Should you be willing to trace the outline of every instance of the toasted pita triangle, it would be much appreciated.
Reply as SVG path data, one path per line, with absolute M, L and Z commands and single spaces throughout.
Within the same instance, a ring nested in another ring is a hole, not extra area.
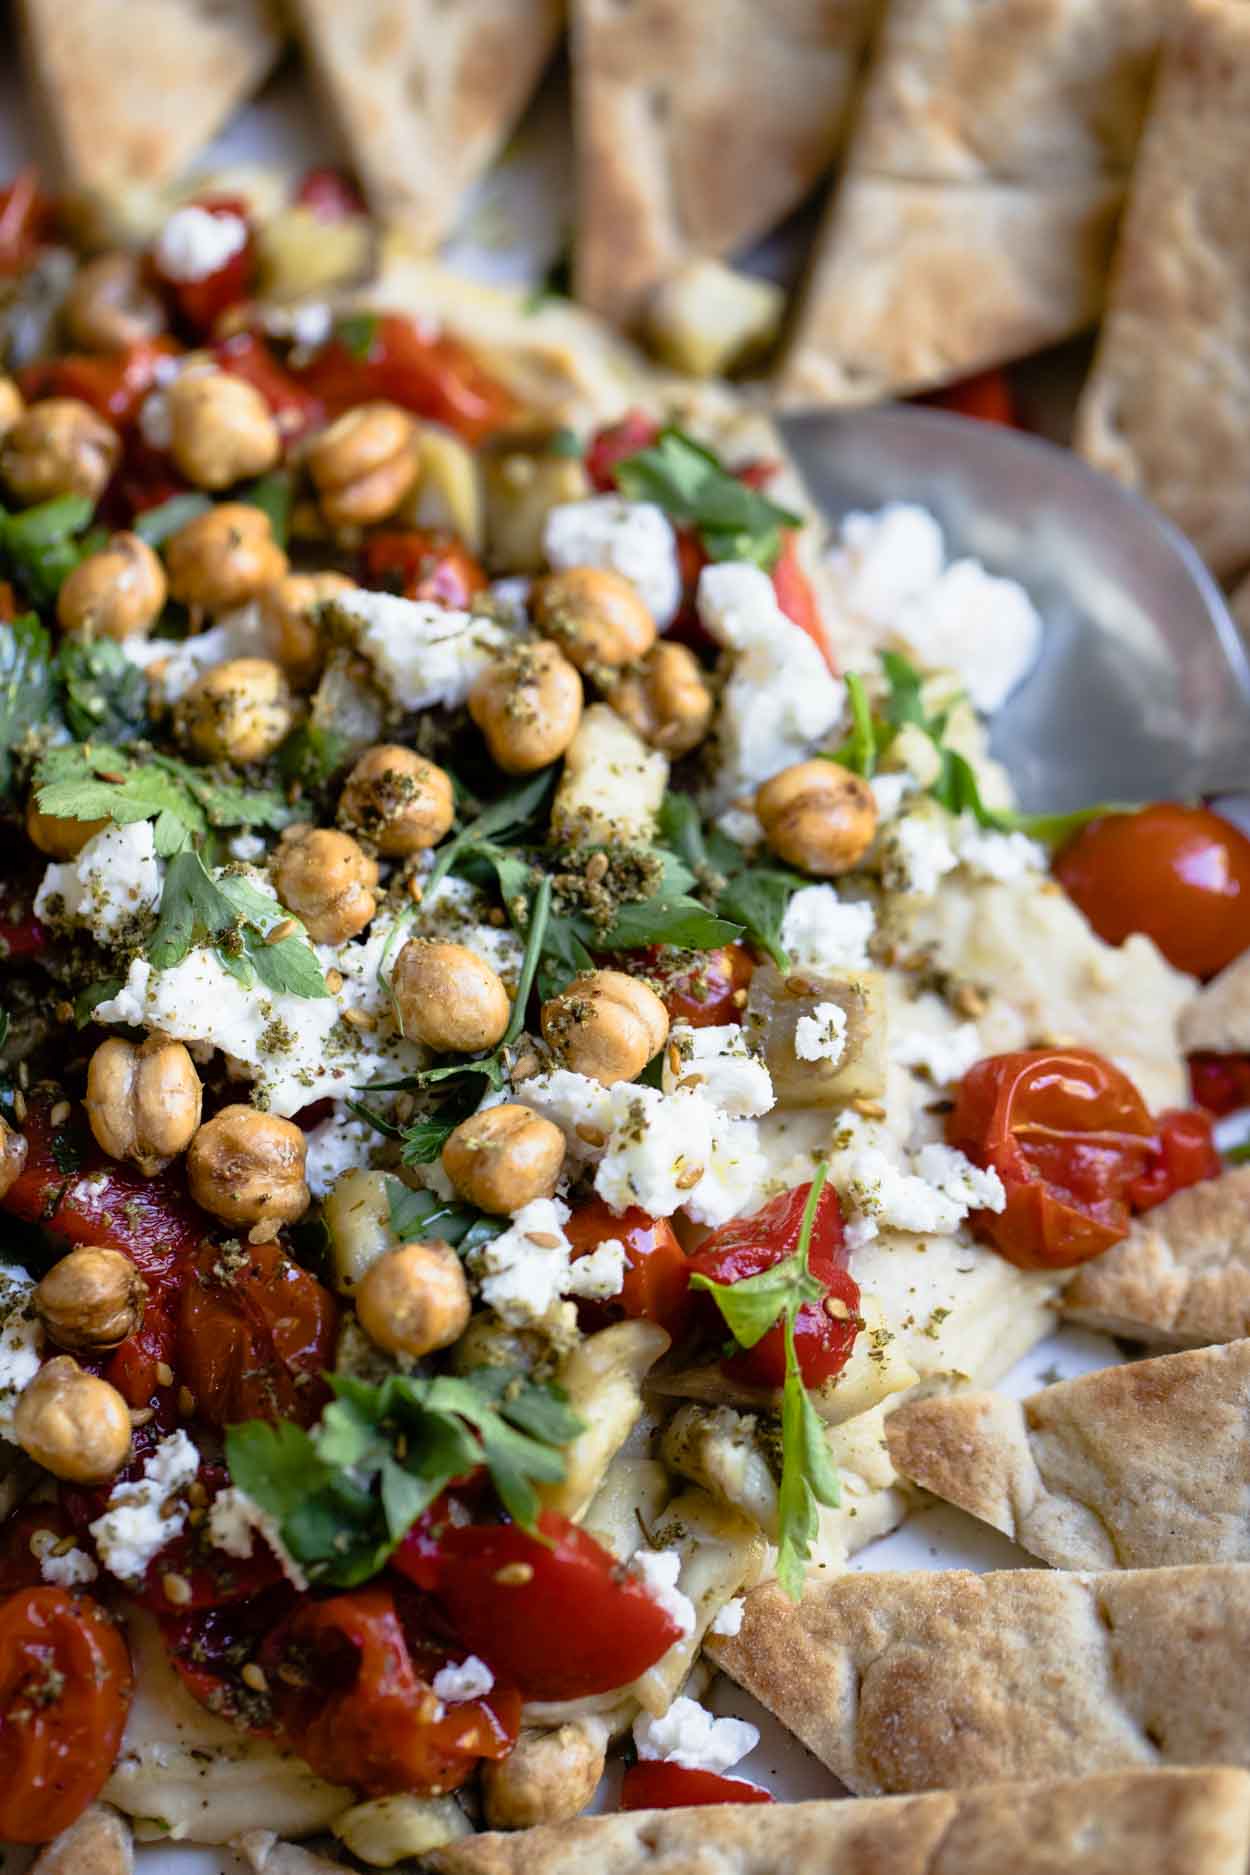
M 1113 1367 L 1048 1387 L 1020 1403 L 986 1391 L 939 1396 L 903 1405 L 886 1423 L 889 1454 L 901 1474 L 998 1529 L 1057 1568 L 1101 1569 L 1209 1562 L 1250 1562 L 1250 1444 L 1245 1433 L 1250 1396 L 1250 1339 L 1234 1343 Z
M 527 102 L 555 46 L 563 15 L 562 0 L 377 0 L 291 0 L 294 20 L 375 213 L 402 228 L 421 249 L 434 246 L 454 222 L 464 191 L 490 163 Z
M 473 1837 L 428 1855 L 425 1865 L 439 1875 L 664 1875 L 778 1875 L 991 1875 L 1196 1875 L 1243 1875 L 1250 1842 L 1250 1778 L 1237 1770 L 1151 1771 L 1073 1781 L 1014 1785 L 854 1803 L 843 1801 L 641 1812 L 599 1817 L 511 1834 Z
M 650 288 L 693 255 L 727 255 L 770 229 L 800 201 L 831 163 L 841 142 L 863 52 L 881 0 L 630 0 L 573 0 L 572 43 L 580 196 L 575 260 L 577 296 L 598 311 L 622 322 L 637 317 Z
M 1150 1764 L 1250 1764 L 1250 1690 L 1243 1662 L 1250 1643 L 1250 1565 L 1204 1565 L 1083 1575 L 1044 1571 L 848 1574 L 810 1585 L 797 1606 L 773 1583 L 749 1594 L 738 1637 L 709 1639 L 708 1652 L 729 1674 L 773 1712 L 853 1791 L 865 1795 L 969 1785 L 1001 1779 L 1123 1770 Z
M 65 179 L 76 187 L 115 188 L 129 184 L 155 185 L 173 179 L 262 81 L 279 56 L 282 36 L 268 0 L 21 0 L 24 47 L 33 86 L 42 101 Z

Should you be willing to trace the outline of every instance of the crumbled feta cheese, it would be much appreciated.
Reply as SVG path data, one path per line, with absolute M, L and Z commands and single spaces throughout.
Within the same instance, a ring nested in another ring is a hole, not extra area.
M 483 1660 L 472 1654 L 459 1664 L 447 1664 L 436 1673 L 431 1682 L 432 1689 L 437 1698 L 451 1704 L 482 1698 L 491 1691 L 495 1683 L 493 1672 Z
M 650 1596 L 673 1621 L 684 1637 L 694 1632 L 696 1625 L 695 1606 L 678 1586 L 682 1565 L 681 1554 L 675 1549 L 658 1550 L 641 1548 L 634 1552 L 629 1566 L 634 1575 L 639 1578 Z
M 488 590 L 490 598 L 496 609 L 496 615 L 507 625 L 519 631 L 526 629 L 529 621 L 528 608 L 534 580 L 527 576 L 509 576 L 491 582 Z
M 592 703 L 586 710 L 576 733 L 565 754 L 564 768 L 551 810 L 551 830 L 554 839 L 574 844 L 600 844 L 611 847 L 634 844 L 650 845 L 669 776 L 668 758 L 659 751 L 650 749 L 629 723 L 604 703 Z
M 144 1463 L 142 1478 L 114 1485 L 103 1514 L 88 1526 L 105 1567 L 124 1582 L 142 1578 L 156 1554 L 181 1532 L 187 1521 L 186 1490 L 196 1477 L 200 1460 L 198 1450 L 181 1427 L 161 1441 Z
M 1041 844 L 1020 832 L 1004 832 L 982 829 L 970 813 L 961 817 L 953 839 L 959 862 L 980 877 L 1002 882 L 1018 880 L 1028 874 L 1045 872 L 1048 864 L 1046 850 Z
M 54 1531 L 37 1529 L 31 1536 L 29 1546 L 33 1556 L 38 1560 L 43 1580 L 53 1585 L 68 1588 L 84 1585 L 98 1578 L 99 1571 L 95 1562 L 88 1553 L 75 1545 L 61 1552 L 59 1547 L 61 1540 Z
M 313 1198 L 322 1199 L 345 1172 L 371 1165 L 375 1148 L 381 1143 L 379 1134 L 369 1123 L 355 1118 L 343 1103 L 335 1103 L 335 1112 L 305 1135 L 306 1154 L 305 1177 Z
M 736 1596 L 726 1602 L 709 1625 L 708 1631 L 711 1635 L 729 1638 L 736 1637 L 740 1632 L 743 1624 L 745 1601 L 743 1596 Z
M 941 575 L 945 556 L 943 537 L 936 519 L 926 510 L 914 504 L 894 502 L 875 513 L 852 512 L 842 520 L 840 545 L 831 550 L 828 560 L 831 582 L 840 604 L 850 615 L 883 629 L 892 624 L 904 602 L 927 591 Z
M 672 1024 L 662 1067 L 662 1085 L 666 1094 L 697 1085 L 718 1110 L 735 1117 L 759 1116 L 769 1111 L 776 1102 L 770 1072 L 762 1059 L 751 1051 L 741 1027 L 733 1024 L 697 1028 L 682 1019 Z
M 762 825 L 752 809 L 736 805 L 728 808 L 716 818 L 715 825 L 720 832 L 746 850 L 751 850 L 762 844 L 764 837 Z
M 123 640 L 121 648 L 128 660 L 146 672 L 158 685 L 162 701 L 170 708 L 179 701 L 206 670 L 233 658 L 265 655 L 264 628 L 257 605 L 251 604 L 221 616 L 211 629 L 185 640 L 133 637 Z
M 841 902 L 831 884 L 801 888 L 789 901 L 781 928 L 781 945 L 795 969 L 817 973 L 864 968 L 868 963 L 868 943 L 874 931 L 875 920 L 872 906 L 864 902 Z
M 334 616 L 354 627 L 356 648 L 373 665 L 378 681 L 389 697 L 405 710 L 420 710 L 439 705 L 450 708 L 463 705 L 476 678 L 490 665 L 493 653 L 507 641 L 507 632 L 496 620 L 426 601 L 410 600 L 391 594 L 357 589 L 334 598 Z
M 14 1412 L 21 1393 L 38 1372 L 43 1339 L 42 1328 L 33 1304 L 34 1281 L 23 1268 L 0 1262 L 0 1435 L 12 1437 Z
M 955 560 L 926 592 L 914 594 L 901 605 L 891 628 L 925 668 L 951 670 L 959 677 L 973 706 L 986 715 L 997 710 L 1035 664 L 1041 645 L 1043 624 L 1028 594 L 1017 582 L 991 575 L 978 561 Z
M 164 867 L 156 856 L 153 823 L 142 819 L 123 826 L 110 825 L 87 841 L 75 859 L 47 866 L 35 899 L 35 915 L 51 924 L 85 925 L 99 942 L 106 945 L 126 935 L 135 920 L 155 911 L 160 905 Z
M 885 882 L 892 889 L 928 897 L 937 892 L 941 878 L 955 869 L 959 862 L 948 833 L 948 817 L 937 813 L 911 812 L 897 819 L 888 830 L 885 852 Z
M 714 1228 L 751 1209 L 769 1172 L 768 1160 L 761 1146 L 758 1124 L 750 1118 L 734 1118 L 713 1111 L 710 1156 L 703 1175 L 685 1197 L 681 1208 L 691 1220 Z
M 840 1061 L 845 1051 L 847 1024 L 846 1014 L 838 1005 L 831 1002 L 818 1002 L 811 1014 L 800 1017 L 796 1025 L 794 1044 L 796 1057 L 808 1061 L 824 1061 L 833 1065 Z
M 186 283 L 202 281 L 221 269 L 246 246 L 248 235 L 247 223 L 236 214 L 213 212 L 199 205 L 191 204 L 176 210 L 164 225 L 155 245 L 154 257 L 158 270 L 167 280 Z
M 252 1555 L 255 1535 L 259 1535 L 280 1562 L 285 1575 L 294 1587 L 302 1591 L 308 1587 L 307 1578 L 283 1542 L 278 1520 L 238 1487 L 231 1486 L 220 1490 L 214 1498 L 208 1514 L 207 1527 L 209 1542 L 231 1557 L 246 1559 Z
M 557 570 L 588 566 L 610 569 L 633 582 L 661 632 L 670 624 L 681 603 L 682 583 L 675 532 L 665 513 L 653 502 L 629 502 L 618 494 L 605 494 L 578 501 L 555 505 L 546 516 L 543 549 L 550 565 Z
M 998 1213 L 1005 1208 L 1006 1196 L 999 1174 L 991 1168 L 979 1168 L 957 1149 L 940 1143 L 930 1143 L 921 1147 L 915 1159 L 917 1174 L 950 1201 L 963 1205 L 966 1210 L 986 1209 Z
M 231 836 L 226 843 L 228 853 L 232 859 L 241 863 L 251 864 L 262 860 L 267 850 L 265 841 L 258 835 L 245 831 Z
M 722 1773 L 737 1764 L 759 1744 L 759 1729 L 747 1721 L 729 1717 L 716 1717 L 694 1699 L 684 1696 L 675 1699 L 663 1716 L 642 1715 L 634 1722 L 633 1735 L 639 1758 L 676 1764 L 691 1769 Z
M 534 1199 L 514 1215 L 509 1229 L 473 1253 L 471 1263 L 480 1280 L 481 1299 L 511 1326 L 529 1327 L 549 1316 L 561 1297 L 570 1278 L 571 1248 L 563 1228 L 570 1214 L 568 1206 L 558 1199 Z
M 595 1190 L 617 1214 L 635 1205 L 657 1217 L 670 1215 L 686 1201 L 708 1167 L 711 1155 L 714 1108 L 696 1091 L 668 1094 L 641 1084 L 621 1083 L 610 1089 L 613 1124 L 608 1146 L 595 1175 Z
M 610 1090 L 591 1078 L 566 1069 L 557 1069 L 525 1079 L 514 1087 L 512 1098 L 560 1126 L 565 1135 L 569 1153 L 575 1162 L 584 1163 L 601 1155 L 613 1126 L 613 1102 Z
M 975 1024 L 967 1021 L 948 1033 L 911 1031 L 896 1038 L 891 1047 L 891 1058 L 902 1067 L 924 1071 L 938 1086 L 957 1082 L 985 1053 Z
M 464 945 L 495 970 L 510 991 L 516 986 L 524 953 L 524 943 L 509 924 L 493 925 L 486 921 L 490 907 L 487 897 L 470 881 L 448 874 L 423 901 L 409 928 L 411 935 Z M 428 864 L 433 864 L 432 852 Z
M 627 1258 L 625 1246 L 619 1239 L 609 1238 L 599 1243 L 594 1250 L 573 1262 L 564 1290 L 567 1295 L 590 1300 L 608 1300 L 620 1294 L 623 1287 Z
M 288 316 L 288 334 L 296 345 L 309 350 L 317 348 L 328 340 L 333 328 L 333 311 L 327 303 L 310 302 L 291 309 Z
M 882 1226 L 915 1233 L 950 1235 L 973 1209 L 1003 1210 L 1006 1201 L 1002 1184 L 995 1171 L 978 1169 L 962 1153 L 940 1144 L 922 1147 L 911 1172 L 900 1169 L 878 1145 L 856 1146 L 838 1156 L 833 1168 L 834 1181 L 854 1215 L 849 1225 L 847 1239 L 854 1249 L 871 1240 Z
M 897 816 L 904 798 L 915 786 L 914 778 L 909 772 L 879 774 L 869 781 L 876 805 L 879 824 L 884 824 Z

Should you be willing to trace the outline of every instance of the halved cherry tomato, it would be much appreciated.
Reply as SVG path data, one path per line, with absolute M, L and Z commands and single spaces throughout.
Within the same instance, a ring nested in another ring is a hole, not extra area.
M 46 1533 L 55 1542 L 74 1535 L 74 1522 L 60 1504 L 49 1503 L 21 1508 L 0 1525 L 0 1598 L 17 1590 L 42 1586 L 44 1581 L 39 1559 L 31 1545 L 32 1539 Z
M 188 1615 L 247 1599 L 277 1586 L 284 1579 L 280 1561 L 264 1539 L 254 1533 L 250 1556 L 234 1557 L 211 1540 L 208 1517 L 187 1526 L 153 1557 L 140 1585 L 133 1590 L 138 1599 L 160 1616 L 171 1617 L 174 1612 L 164 1586 L 167 1575 L 177 1575 L 184 1586 L 179 1611 Z M 202 1463 L 196 1479 L 210 1501 L 229 1485 L 229 1476 L 224 1466 Z
M 739 942 L 699 953 L 662 946 L 653 946 L 627 954 L 622 967 L 652 981 L 672 1021 L 684 1020 L 693 1027 L 718 1026 L 741 1022 L 747 991 L 755 966 L 748 949 Z
M 842 1213 L 836 1192 L 826 1185 L 819 1200 L 809 1246 L 809 1269 L 827 1290 L 823 1301 L 803 1304 L 795 1321 L 795 1347 L 804 1383 L 815 1387 L 838 1373 L 847 1362 L 861 1327 L 859 1288 L 847 1269 Z M 730 1285 L 772 1267 L 796 1251 L 811 1185 L 806 1183 L 776 1197 L 751 1217 L 735 1219 L 713 1231 L 690 1262 L 690 1272 Z M 761 1388 L 780 1388 L 785 1380 L 785 1339 L 780 1322 L 750 1349 L 722 1360 L 723 1371 L 730 1377 Z M 725 1325 L 711 1297 L 703 1292 L 699 1300 L 709 1327 L 723 1331 Z
M 22 1843 L 45 1843 L 71 1824 L 98 1794 L 113 1767 L 134 1685 L 126 1645 L 118 1629 L 97 1603 L 54 1586 L 19 1591 L 0 1603 L 0 1839 Z
M 1161 802 L 1132 813 L 1108 815 L 1087 823 L 1055 856 L 1053 873 L 1102 939 L 1116 945 L 1136 931 L 1152 938 L 1169 963 L 1203 978 L 1216 974 L 1250 946 L 1250 840 L 1227 820 L 1205 808 Z
M 242 1677 L 242 1668 L 257 1661 L 270 1637 L 295 1611 L 299 1598 L 296 1590 L 283 1581 L 216 1605 L 201 1606 L 183 1615 L 171 1615 L 167 1598 L 158 1608 L 161 1632 L 170 1660 L 187 1689 L 204 1706 L 254 1734 L 270 1735 L 279 1728 L 268 1693 L 250 1686 Z
M 12 183 L 0 190 L 0 275 L 21 272 L 34 257 L 41 243 L 50 234 L 54 211 L 52 203 L 40 190 L 36 171 L 29 167 L 19 172 Z
M 1009 381 L 1001 370 L 991 369 L 917 399 L 921 403 L 985 421 L 1013 427 L 1019 425 L 1014 398 Z
M 28 402 L 54 396 L 77 398 L 116 426 L 124 428 L 132 422 L 141 403 L 154 386 L 160 361 L 179 354 L 182 349 L 174 339 L 165 336 L 137 341 L 112 354 L 67 354 L 55 359 L 32 364 L 18 374 L 20 387 Z
M 162 282 L 182 322 L 197 340 L 210 335 L 216 322 L 225 311 L 247 299 L 256 269 L 256 245 L 247 203 L 241 198 L 225 196 L 198 198 L 193 205 L 218 218 L 232 218 L 243 223 L 246 229 L 246 238 L 240 247 L 210 273 L 199 279 L 180 279 L 161 272 L 159 250 L 153 260 L 153 270 Z
M 354 182 L 342 172 L 332 168 L 322 167 L 309 170 L 300 181 L 294 197 L 295 205 L 309 209 L 321 221 L 338 221 L 365 214 L 366 207 L 362 194 Z
M 686 1334 L 693 1310 L 689 1286 L 690 1264 L 668 1220 L 655 1218 L 635 1206 L 616 1216 L 602 1199 L 596 1197 L 576 1206 L 565 1228 L 574 1259 L 594 1251 L 601 1243 L 615 1238 L 625 1246 L 626 1266 L 622 1291 L 606 1305 L 583 1305 L 609 1319 L 614 1312 L 658 1323 L 677 1343 Z
M 1215 1116 L 1220 1117 L 1250 1104 L 1250 1054 L 1223 1054 L 1199 1052 L 1190 1056 L 1188 1062 L 1191 1093 L 1196 1104 Z
M 255 331 L 241 331 L 233 334 L 212 347 L 214 359 L 220 369 L 249 382 L 264 398 L 285 441 L 291 442 L 322 422 L 326 413 L 320 398 L 299 381 L 279 360 L 267 340 Z
M 1070 1268 L 1104 1251 L 1128 1233 L 1132 1187 L 1150 1164 L 1157 1142 L 1156 1128 L 1137 1089 L 1121 1071 L 1090 1050 L 1036 1049 L 999 1055 L 977 1063 L 961 1080 L 946 1125 L 946 1139 L 979 1166 L 997 1171 L 1007 1196 L 1003 1212 L 973 1211 L 970 1227 L 1009 1261 L 1023 1268 Z
M 331 1293 L 283 1251 L 277 1242 L 271 1241 L 234 1252 L 209 1243 L 198 1254 L 193 1272 L 183 1286 L 178 1313 L 177 1372 L 196 1400 L 198 1415 L 216 1427 L 253 1419 L 292 1420 L 306 1426 L 315 1420 L 329 1395 L 321 1377 L 331 1362 L 338 1311 Z
M 680 1628 L 637 1578 L 624 1573 L 609 1550 L 561 1515 L 547 1510 L 538 1519 L 544 1543 L 511 1524 L 449 1528 L 442 1539 L 443 1566 L 437 1594 L 461 1640 L 531 1699 L 573 1699 L 600 1693 L 628 1684 L 651 1666 L 680 1636 Z
M 1223 1168 L 1223 1161 L 1213 1142 L 1211 1120 L 1208 1114 L 1190 1109 L 1170 1109 L 1156 1117 L 1157 1143 L 1144 1172 L 1133 1182 L 1128 1198 L 1135 1212 L 1146 1211 L 1163 1202 L 1177 1191 L 1218 1176 Z
M 467 609 L 473 596 L 489 584 L 484 570 L 460 540 L 448 530 L 410 528 L 385 530 L 369 537 L 361 550 L 363 586 L 459 609 Z
M 443 1563 L 442 1540 L 450 1527 L 469 1525 L 489 1488 L 489 1476 L 483 1466 L 452 1482 L 418 1518 L 409 1530 L 392 1558 L 392 1566 L 409 1582 L 426 1591 L 435 1590 L 441 1579 Z
M 391 1591 L 373 1585 L 356 1592 L 303 1603 L 266 1646 L 265 1662 L 278 1716 L 297 1751 L 326 1779 L 350 1783 L 371 1796 L 449 1791 L 466 1782 L 479 1760 L 504 1758 L 517 1738 L 520 1699 L 508 1689 L 495 1689 L 488 1697 L 442 1705 L 430 1689 L 435 1672 L 449 1659 L 446 1649 L 423 1644 L 406 1632 Z
M 814 591 L 798 557 L 796 531 L 783 530 L 782 546 L 771 575 L 779 609 L 813 641 L 831 671 L 837 672 L 837 666 Z
M 640 1760 L 626 1770 L 622 1781 L 620 1806 L 623 1811 L 700 1806 L 722 1803 L 771 1803 L 775 1800 L 770 1792 L 747 1780 L 663 1761 Z
M 299 369 L 298 376 L 308 390 L 321 399 L 331 417 L 364 401 L 381 398 L 448 427 L 474 445 L 507 426 L 518 411 L 511 393 L 494 379 L 469 348 L 450 336 L 435 334 L 405 316 L 387 313 L 374 317 L 361 355 L 335 334 Z

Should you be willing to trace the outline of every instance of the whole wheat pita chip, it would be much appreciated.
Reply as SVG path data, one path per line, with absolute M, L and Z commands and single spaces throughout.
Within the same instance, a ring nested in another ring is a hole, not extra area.
M 24 50 L 31 83 L 44 108 L 65 179 L 76 188 L 107 189 L 167 182 L 184 169 L 240 104 L 255 91 L 277 60 L 283 39 L 270 0 L 21 0 Z
M 1239 1167 L 1179 1193 L 1135 1221 L 1126 1239 L 1078 1270 L 1058 1305 L 1066 1317 L 1084 1325 L 1163 1347 L 1193 1347 L 1231 1341 L 1250 1334 L 1250 1167 Z
M 1233 575 L 1250 565 L 1250 232 L 1240 204 L 1250 147 L 1250 11 L 1241 0 L 1188 0 L 1163 63 L 1114 265 L 1108 310 L 1097 355 L 1076 418 L 1076 445 L 1090 461 L 1149 497 L 1188 534 L 1218 575 Z
M 375 213 L 402 228 L 421 249 L 434 246 L 454 222 L 463 193 L 490 163 L 530 97 L 554 49 L 562 21 L 562 0 L 397 0 L 291 0 L 294 20 Z
M 710 1656 L 800 1738 L 854 1792 L 867 1795 L 967 1786 L 1001 1779 L 1076 1775 L 1149 1765 L 1250 1764 L 1250 1688 L 1243 1657 L 1250 1640 L 1250 1567 L 1240 1564 L 1082 1574 L 1039 1571 L 848 1574 L 810 1584 L 797 1606 L 773 1583 L 748 1594 L 739 1636 L 708 1639 Z
M 30 1871 L 30 1875 L 134 1875 L 133 1836 L 128 1822 L 108 1806 L 96 1803 L 90 1805 L 74 1822 L 41 1850 Z
M 1250 1051 L 1250 951 L 1230 964 L 1199 991 L 1181 1012 L 1178 1029 L 1181 1044 L 1187 1053 L 1202 1051 L 1233 1053 Z
M 585 304 L 621 322 L 640 314 L 648 291 L 692 256 L 729 254 L 768 230 L 799 202 L 830 164 L 840 145 L 859 66 L 882 0 L 573 0 L 571 48 L 575 91 L 579 207 L 575 256 L 576 291 Z
M 474 1837 L 428 1856 L 426 1866 L 438 1875 L 642 1875 L 774 1875 L 783 1868 L 793 1875 L 1004 1875 L 1185 1875 L 1243 1875 L 1250 1841 L 1250 1778 L 1232 1769 L 1150 1772 L 888 1799 L 743 1806 L 627 1813 L 512 1834 Z
M 1245 1435 L 1250 1393 L 1250 1339 L 1113 1367 L 1050 1386 L 1019 1403 L 989 1392 L 968 1392 L 905 1403 L 886 1423 L 889 1454 L 902 1475 L 997 1528 L 1055 1568 L 1088 1570 L 1215 1562 L 1250 1562 L 1250 1443 Z

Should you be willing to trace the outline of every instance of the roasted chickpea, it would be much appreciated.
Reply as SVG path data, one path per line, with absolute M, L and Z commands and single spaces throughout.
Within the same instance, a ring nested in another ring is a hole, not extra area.
M 103 1484 L 115 1476 L 128 1459 L 131 1445 L 130 1413 L 122 1394 L 111 1384 L 83 1371 L 71 1357 L 62 1355 L 46 1362 L 22 1393 L 13 1416 L 16 1442 L 43 1468 L 67 1482 L 85 1485 Z
M 328 571 L 308 574 L 287 574 L 261 595 L 260 605 L 269 651 L 283 669 L 293 688 L 302 692 L 314 687 L 325 661 L 326 648 L 318 620 L 318 608 L 327 600 L 354 589 L 346 575 Z
M 517 646 L 489 665 L 474 682 L 468 698 L 469 713 L 484 735 L 493 761 L 508 774 L 526 774 L 548 765 L 562 755 L 572 741 L 582 718 L 583 692 L 579 672 L 553 643 L 537 642 Z
M 274 868 L 274 881 L 281 903 L 301 920 L 314 943 L 339 945 L 358 935 L 374 917 L 379 869 L 376 863 L 348 833 L 302 825 L 287 828 L 280 840 Z
M 505 1216 L 535 1199 L 552 1195 L 565 1155 L 565 1140 L 559 1126 L 519 1104 L 506 1103 L 465 1119 L 450 1135 L 441 1154 L 442 1167 L 461 1196 L 481 1210 Z
M 31 505 L 65 494 L 82 494 L 94 501 L 101 495 L 120 459 L 120 441 L 116 431 L 85 402 L 69 397 L 49 398 L 28 408 L 0 438 L 0 479 L 20 504 Z
M 165 393 L 170 429 L 170 450 L 176 464 L 195 486 L 214 491 L 223 490 L 245 478 L 262 474 L 279 460 L 282 445 L 278 427 L 263 396 L 249 381 L 218 370 L 192 370 L 178 376 Z
M 118 1250 L 82 1245 L 61 1258 L 44 1277 L 34 1292 L 34 1304 L 48 1337 L 62 1348 L 92 1352 L 106 1351 L 119 1345 L 142 1326 L 147 1294 L 146 1284 L 130 1259 Z
M 586 973 L 544 1004 L 541 1011 L 542 1034 L 562 1066 L 609 1086 L 634 1079 L 667 1042 L 670 1021 L 663 1002 L 647 984 L 622 972 L 606 969 Z
M 703 740 L 711 720 L 713 702 L 711 693 L 695 654 L 684 644 L 660 640 L 635 669 L 624 672 L 606 693 L 614 708 L 649 745 L 675 758 L 688 753 Z
M 445 1241 L 408 1242 L 384 1253 L 366 1271 L 356 1295 L 356 1311 L 362 1327 L 375 1345 L 389 1352 L 419 1357 L 451 1345 L 459 1338 L 469 1320 L 471 1305 L 467 1282 L 458 1255 Z
M 335 420 L 310 446 L 307 457 L 309 472 L 318 490 L 323 517 L 333 527 L 373 524 L 392 514 L 415 482 L 418 470 L 414 422 L 407 412 L 389 403 L 375 402 L 358 405 Z
M 90 1127 L 98 1144 L 110 1157 L 131 1161 L 147 1178 L 155 1175 L 188 1147 L 201 1121 L 202 1087 L 190 1054 L 184 1045 L 155 1034 L 139 1045 L 113 1036 L 96 1048 L 88 1067 L 85 1106 Z
M 16 1131 L 0 1115 L 0 1199 L 6 1195 L 23 1171 L 28 1153 L 28 1143 L 24 1135 Z
M 242 503 L 222 503 L 186 524 L 169 540 L 166 555 L 170 590 L 174 597 L 191 608 L 216 614 L 245 604 L 287 573 L 287 556 L 273 539 L 268 515 L 260 508 Z
M 0 373 L 0 438 L 9 431 L 22 415 L 25 407 L 19 388 L 9 376 Z
M 89 352 L 117 352 L 142 341 L 154 339 L 165 329 L 164 313 L 158 296 L 145 283 L 142 259 L 134 252 L 101 253 L 83 264 L 74 277 L 61 309 L 67 335 L 74 345 Z
M 49 815 L 40 811 L 32 793 L 26 808 L 25 825 L 27 836 L 39 851 L 54 860 L 65 861 L 76 857 L 91 838 L 112 824 L 108 819 L 91 821 Z
M 297 1125 L 244 1104 L 226 1106 L 199 1128 L 187 1152 L 187 1173 L 192 1196 L 205 1210 L 233 1226 L 250 1226 L 253 1240 L 276 1235 L 279 1227 L 298 1219 L 308 1207 L 310 1194 L 305 1179 L 306 1139 Z
M 174 725 L 178 736 L 205 760 L 243 764 L 264 760 L 281 744 L 292 724 L 292 704 L 289 690 L 280 667 L 270 659 L 236 658 L 210 668 L 199 677 L 175 707 Z
M 636 662 L 647 653 L 656 640 L 656 623 L 633 583 L 613 570 L 586 566 L 551 573 L 535 582 L 530 605 L 537 626 L 544 634 L 557 640 L 568 659 L 580 670 L 613 669 Z
M 167 584 L 161 560 L 141 538 L 132 532 L 114 534 L 107 547 L 81 561 L 64 579 L 57 598 L 57 617 L 65 631 L 87 638 L 109 638 L 120 640 L 148 634 L 166 604 Z
M 585 1725 L 570 1723 L 551 1731 L 523 1730 L 508 1758 L 482 1766 L 482 1792 L 486 1824 L 492 1829 L 518 1829 L 570 1820 L 582 1812 L 593 1796 L 604 1770 L 607 1728 L 602 1726 L 593 1737 Z
M 863 857 L 875 836 L 877 821 L 876 800 L 867 781 L 838 763 L 816 759 L 792 765 L 763 784 L 755 794 L 755 810 L 770 849 L 786 862 L 815 876 L 832 877 L 852 869 Z
M 392 987 L 404 1035 L 438 1052 L 475 1052 L 496 1046 L 507 1031 L 512 1004 L 497 972 L 472 950 L 460 944 L 412 938 L 404 946 L 393 970 Z
M 341 825 L 358 830 L 384 857 L 405 857 L 434 845 L 450 830 L 454 816 L 454 794 L 448 773 L 410 750 L 398 745 L 375 745 L 361 756 L 349 774 L 340 799 L 338 817 Z

